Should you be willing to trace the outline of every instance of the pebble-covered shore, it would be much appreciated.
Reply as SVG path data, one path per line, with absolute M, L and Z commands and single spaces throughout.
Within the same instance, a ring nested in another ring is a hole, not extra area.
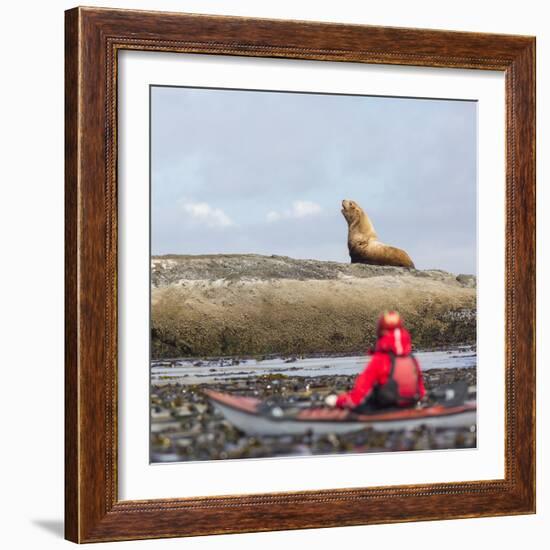
M 277 373 L 268 375 L 229 378 L 219 382 L 212 382 L 188 385 L 176 382 L 153 386 L 151 390 L 151 462 L 160 462 L 252 458 L 305 455 L 469 448 L 476 447 L 476 436 L 475 425 L 457 429 L 430 429 L 423 427 L 386 433 L 377 432 L 371 429 L 343 435 L 314 436 L 250 437 L 240 432 L 215 411 L 201 391 L 206 388 L 243 395 L 253 396 L 272 403 L 307 403 L 313 406 L 320 406 L 327 395 L 350 389 L 356 376 L 348 375 L 294 376 Z M 466 381 L 470 387 L 476 388 L 476 367 L 447 369 L 431 369 L 423 374 L 427 390 L 460 380 Z

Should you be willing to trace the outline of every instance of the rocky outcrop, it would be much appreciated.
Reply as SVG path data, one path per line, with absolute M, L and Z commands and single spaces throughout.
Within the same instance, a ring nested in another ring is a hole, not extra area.
M 476 277 L 452 274 L 437 270 L 424 271 L 404 268 L 293 259 L 279 256 L 243 255 L 203 255 L 199 256 L 165 256 L 152 258 L 151 271 L 152 293 L 152 357 L 246 356 L 275 354 L 298 355 L 325 353 L 350 353 L 364 350 L 374 341 L 376 320 L 380 312 L 386 309 L 396 309 L 403 315 L 417 348 L 433 348 L 463 344 L 474 344 L 476 336 Z

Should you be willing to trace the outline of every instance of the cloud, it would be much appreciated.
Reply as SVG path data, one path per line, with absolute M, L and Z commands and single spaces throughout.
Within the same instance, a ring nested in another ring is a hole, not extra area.
M 205 225 L 209 227 L 227 227 L 235 225 L 232 219 L 220 208 L 215 208 L 204 202 L 198 202 L 194 203 L 187 203 L 183 204 L 184 211 L 189 214 L 191 220 Z
M 299 219 L 319 214 L 322 210 L 322 207 L 317 203 L 310 201 L 296 200 L 298 201 L 293 201 L 291 208 L 287 209 L 282 212 L 272 211 L 268 212 L 267 217 L 267 222 L 275 222 L 284 219 Z
M 270 211 L 267 215 L 267 221 L 272 222 L 279 221 L 277 220 L 281 219 L 281 214 L 275 211 Z

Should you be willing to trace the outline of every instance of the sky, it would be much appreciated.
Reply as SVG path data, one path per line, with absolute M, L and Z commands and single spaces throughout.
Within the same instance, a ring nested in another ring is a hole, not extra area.
M 234 90 L 224 90 L 152 86 L 151 97 L 151 254 L 191 254 L 252 253 L 348 262 L 347 224 L 340 211 L 342 199 L 354 199 L 369 215 L 381 241 L 407 250 L 418 269 L 441 269 L 455 273 L 476 274 L 477 104 L 466 101 Z

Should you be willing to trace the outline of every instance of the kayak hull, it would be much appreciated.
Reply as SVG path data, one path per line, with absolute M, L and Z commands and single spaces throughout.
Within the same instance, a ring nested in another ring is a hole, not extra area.
M 377 412 L 373 414 L 358 414 L 345 410 L 322 408 L 315 408 L 303 410 L 292 416 L 275 416 L 260 411 L 261 401 L 253 398 L 238 396 L 207 390 L 205 393 L 216 410 L 220 413 L 233 425 L 241 431 L 249 435 L 271 436 L 288 435 L 303 435 L 309 433 L 316 435 L 343 434 L 369 429 L 385 432 L 412 429 L 421 426 L 436 428 L 458 428 L 476 424 L 476 403 L 466 403 L 459 406 L 446 408 L 440 405 L 419 409 L 406 409 Z

